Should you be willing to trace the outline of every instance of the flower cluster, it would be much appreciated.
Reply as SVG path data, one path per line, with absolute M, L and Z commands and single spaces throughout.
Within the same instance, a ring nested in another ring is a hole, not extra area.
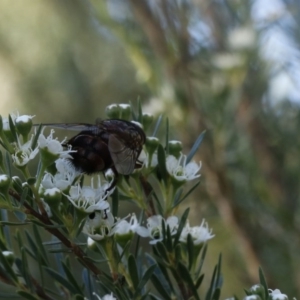
M 129 121 L 141 127 L 146 134 L 150 129 L 153 134 L 145 139 L 142 130 L 134 125 L 129 133 L 123 128 L 119 137 L 117 128 L 107 131 L 93 127 L 92 137 L 87 134 L 87 150 L 74 154 L 66 139 L 58 141 L 52 128 L 47 136 L 46 129 L 32 124 L 32 116 L 12 115 L 0 122 L 0 134 L 1 144 L 11 156 L 13 164 L 23 173 L 19 176 L 10 176 L 12 167 L 0 157 L 0 208 L 17 211 L 22 221 L 34 222 L 43 230 L 48 230 L 56 239 L 51 245 L 58 241 L 63 244 L 62 255 L 66 249 L 75 255 L 84 267 L 83 277 L 87 286 L 94 287 L 100 282 L 100 289 L 89 290 L 89 298 L 95 298 L 104 300 L 146 298 L 148 289 L 147 283 L 150 279 L 158 292 L 177 299 L 199 298 L 197 292 L 205 275 L 200 273 L 206 252 L 205 244 L 215 236 L 206 221 L 201 218 L 197 226 L 191 226 L 188 217 L 188 208 L 178 218 L 179 206 L 197 186 L 198 182 L 185 193 L 185 184 L 200 177 L 201 162 L 191 161 L 201 143 L 203 135 L 199 136 L 188 155 L 182 153 L 182 145 L 180 141 L 167 139 L 163 147 L 156 134 L 161 122 L 159 118 L 152 128 L 153 116 L 142 113 L 140 108 L 138 116 L 134 114 L 130 105 L 124 104 L 113 104 L 105 110 L 110 119 L 124 120 L 125 128 Z M 27 251 L 21 251 L 24 259 L 26 253 L 39 253 L 38 260 L 70 295 L 80 294 L 82 299 L 87 299 L 85 294 L 69 269 L 68 259 L 61 261 L 59 268 L 64 271 L 59 274 L 48 264 L 44 241 L 34 226 L 33 230 L 36 244 L 31 236 L 27 235 L 30 246 Z M 25 263 L 14 255 L 3 242 L 0 257 L 0 266 L 8 268 L 9 276 L 6 280 L 26 294 L 30 285 Z M 220 258 L 213 274 L 207 299 L 217 299 L 222 283 Z M 100 163 L 99 169 L 104 173 L 87 176 L 74 167 L 78 155 L 83 162 Z M 245 299 L 265 299 L 262 292 L 268 289 L 258 284 L 249 290 Z M 124 217 L 119 217 L 118 211 L 125 201 L 134 205 L 138 213 L 131 213 Z M 273 300 L 289 299 L 278 290 L 269 290 L 269 298 Z M 108 268 L 99 268 L 90 256 L 91 252 L 97 253 Z M 37 172 L 32 175 L 28 166 L 39 154 L 40 160 Z M 137 150 L 127 140 L 139 133 L 144 145 L 137 144 Z M 123 172 L 123 165 L 130 168 L 131 173 Z M 23 249 L 21 237 L 17 236 L 18 245 Z M 82 238 L 87 239 L 86 243 L 77 243 Z M 153 251 L 141 251 L 143 246 Z M 147 264 L 140 267 L 141 262 L 147 260 Z M 107 269 L 111 274 L 107 273 L 101 269 Z M 119 284 L 123 279 L 127 284 Z M 98 141 L 104 148 L 98 147 Z M 94 274 L 97 281 L 89 273 Z

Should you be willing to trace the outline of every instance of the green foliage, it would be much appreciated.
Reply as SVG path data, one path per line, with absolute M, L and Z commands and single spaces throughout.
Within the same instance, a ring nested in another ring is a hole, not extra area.
M 197 179 L 200 166 L 194 162 L 187 163 L 183 154 L 178 158 L 168 154 L 168 148 L 159 144 L 147 153 L 147 144 L 140 159 L 143 165 L 135 170 L 132 175 L 122 176 L 117 180 L 117 187 L 111 194 L 105 184 L 100 182 L 106 179 L 97 177 L 98 183 L 96 188 L 94 176 L 90 187 L 86 187 L 82 174 L 75 173 L 68 161 L 61 158 L 69 154 L 70 149 L 61 152 L 61 144 L 53 138 L 53 132 L 46 138 L 39 124 L 37 133 L 33 134 L 31 143 L 35 148 L 25 149 L 25 138 L 13 130 L 8 148 L 12 148 L 12 165 L 10 157 L 3 172 L 10 168 L 13 176 L 15 167 L 22 171 L 23 176 L 10 178 L 4 174 L 0 179 L 3 193 L 7 195 L 2 210 L 8 204 L 11 211 L 20 214 L 19 222 L 14 222 L 4 219 L 0 222 L 3 228 L 26 225 L 26 229 L 15 232 L 16 243 L 14 247 L 3 238 L 0 255 L 0 267 L 2 282 L 17 287 L 17 294 L 26 299 L 83 299 L 87 296 L 91 298 L 95 293 L 99 295 L 112 293 L 118 299 L 173 299 L 200 299 L 199 291 L 203 290 L 203 279 L 204 275 L 201 271 L 206 251 L 206 241 L 213 237 L 204 221 L 199 227 L 191 227 L 188 222 L 189 208 L 184 211 L 179 222 L 174 213 L 195 188 L 197 184 L 188 189 L 184 194 L 185 186 L 190 180 Z M 221 259 L 219 260 L 206 293 L 206 300 L 219 299 Z M 126 200 L 134 203 L 141 211 L 139 222 L 133 214 L 129 220 L 118 218 L 119 205 L 124 205 Z M 36 177 L 31 175 L 28 167 L 38 150 L 41 156 Z M 107 112 L 122 116 L 122 111 L 127 109 L 126 105 L 110 106 Z M 80 265 L 69 263 L 75 258 L 80 263 L 85 285 L 80 284 L 77 274 Z M 132 118 L 143 123 L 143 114 L 140 104 L 137 115 L 131 108 Z M 199 137 L 189 155 L 189 161 L 200 146 L 203 135 Z M 49 174 L 47 170 L 49 162 L 46 156 L 58 159 Z M 150 247 L 140 242 L 145 238 L 151 238 Z M 11 129 L 19 117 L 9 118 Z M 160 117 L 154 125 L 156 134 L 161 121 Z M 57 267 L 52 262 L 54 254 L 57 260 Z M 88 235 L 87 243 L 79 242 Z M 167 121 L 165 131 L 169 132 L 169 126 Z M 145 219 L 147 227 L 140 226 Z M 111 198 L 112 214 L 108 202 Z M 35 268 L 39 275 L 32 275 Z M 22 118 L 32 120 L 27 115 Z M 158 162 L 152 161 L 156 155 Z M 20 152 L 19 159 L 14 155 Z M 193 164 L 192 172 L 188 169 Z M 47 231 L 50 237 L 44 236 Z M 154 129 L 149 125 L 149 131 Z M 166 142 L 168 146 L 168 133 Z M 6 258 L 5 253 L 10 253 Z

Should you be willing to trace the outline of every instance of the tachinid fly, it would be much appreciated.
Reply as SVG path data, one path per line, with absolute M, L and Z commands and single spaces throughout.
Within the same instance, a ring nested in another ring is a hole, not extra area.
M 128 175 L 132 173 L 136 167 L 139 167 L 137 160 L 141 152 L 143 146 L 146 140 L 145 134 L 141 127 L 134 123 L 125 120 L 117 119 L 109 119 L 96 122 L 96 124 L 75 123 L 43 124 L 41 125 L 72 130 L 81 131 L 64 144 L 66 147 L 71 146 L 72 150 L 77 150 L 69 154 L 73 157 L 70 161 L 73 166 L 82 173 L 91 174 L 99 172 L 103 172 L 111 168 L 115 174 L 115 180 L 109 188 L 110 189 L 114 187 L 116 183 L 116 179 L 118 174 Z

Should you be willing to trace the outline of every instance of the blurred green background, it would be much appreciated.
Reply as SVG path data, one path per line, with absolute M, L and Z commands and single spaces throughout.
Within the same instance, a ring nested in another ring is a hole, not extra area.
M 104 107 L 112 103 L 134 103 L 140 98 L 145 111 L 157 115 L 161 113 L 168 117 L 171 125 L 171 138 L 182 140 L 187 153 L 199 133 L 206 129 L 205 139 L 195 159 L 203 161 L 202 182 L 186 205 L 191 207 L 191 225 L 198 225 L 204 217 L 217 235 L 210 243 L 207 269 L 211 271 L 220 251 L 223 255 L 224 286 L 221 298 L 243 294 L 243 290 L 258 282 L 258 267 L 262 265 L 271 289 L 278 288 L 290 296 L 300 297 L 300 239 L 299 234 L 300 158 L 299 115 L 300 93 L 300 5 L 298 0 L 218 0 L 111 0 L 105 1 L 89 0 L 13 0 L 1 0 L 0 5 L 0 65 L 1 115 L 17 111 L 23 114 L 36 115 L 35 122 L 93 122 L 98 117 L 105 118 Z

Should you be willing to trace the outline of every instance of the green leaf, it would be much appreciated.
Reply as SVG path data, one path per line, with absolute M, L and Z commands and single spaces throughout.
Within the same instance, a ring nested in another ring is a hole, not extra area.
M 144 274 L 141 279 L 137 288 L 137 292 L 141 291 L 144 288 L 148 281 L 151 277 L 155 270 L 157 266 L 158 265 L 153 265 L 149 267 Z
M 269 296 L 268 292 L 268 288 L 267 284 L 263 271 L 261 267 L 259 267 L 259 276 L 260 282 L 264 288 L 265 290 L 265 299 L 268 299 Z
M 176 201 L 176 199 L 175 197 L 174 200 L 172 208 L 174 208 L 184 201 L 198 186 L 200 183 L 200 181 L 198 182 L 184 195 L 181 199 Z M 177 194 L 176 192 L 175 196 L 176 198 L 176 193 Z
M 159 128 L 162 121 L 162 115 L 160 115 L 157 120 L 155 126 L 152 136 L 155 137 L 157 134 Z
M 21 226 L 31 224 L 31 223 L 27 221 L 28 222 L 23 223 L 25 222 L 13 222 L 5 221 L 1 221 L 0 224 L 2 226 L 6 225 L 9 226 Z
M 220 253 L 219 258 L 217 266 L 216 282 L 216 287 L 221 287 L 222 285 L 222 283 L 223 279 L 222 281 L 221 270 L 222 260 L 222 256 Z
M 28 287 L 31 291 L 35 290 L 33 288 L 32 280 L 31 280 L 29 268 L 28 261 L 26 253 L 26 248 L 23 246 L 21 249 L 21 259 L 20 261 L 21 273 L 27 285 L 27 289 Z M 20 260 L 15 260 L 18 261 Z
M 85 300 L 86 298 L 81 294 L 82 295 L 77 294 L 73 296 L 72 299 L 73 300 L 73 299 L 76 300 Z
M 72 274 L 69 268 L 66 264 L 67 263 L 62 262 L 62 266 L 66 276 L 69 281 L 69 282 L 80 295 L 84 294 L 83 293 L 82 289 L 81 289 L 76 280 Z
M 142 106 L 141 102 L 140 97 L 137 99 L 138 111 L 138 123 L 139 121 L 142 125 L 142 119 L 143 115 L 142 110 Z
M 129 255 L 128 262 L 128 270 L 133 284 L 135 291 L 138 287 L 139 283 L 139 279 L 137 267 L 136 261 L 133 255 Z
M 213 300 L 219 300 L 221 292 L 221 289 L 220 288 L 216 288 L 213 294 L 212 299 Z
M 161 144 L 160 145 L 159 143 L 157 152 L 158 158 L 158 170 L 159 168 L 161 178 L 163 179 L 166 184 L 168 177 L 168 174 L 166 166 L 166 159 L 165 152 Z
M 72 294 L 76 294 L 77 292 L 76 290 L 70 282 L 60 274 L 52 269 L 44 266 L 44 268 L 52 278 L 58 282 L 60 284 L 69 290 Z
M 7 151 L 5 154 L 5 164 L 9 178 L 10 177 L 11 179 L 12 175 L 12 168 L 11 161 L 10 157 L 11 157 L 9 153 Z
M 151 280 L 154 286 L 158 292 L 159 293 L 160 293 L 164 300 L 172 300 L 172 299 L 161 283 L 161 282 L 155 274 L 153 274 L 151 278 Z
M 220 254 L 218 262 L 214 269 L 214 270 L 211 281 L 210 286 L 205 299 L 208 300 L 214 300 L 219 299 L 214 297 L 219 297 L 219 292 L 217 291 L 216 293 L 216 290 L 220 289 L 221 285 L 222 285 L 221 270 L 221 265 L 222 259 L 221 254 Z
M 5 150 L 9 152 L 9 150 L 7 146 L 0 140 L 0 144 Z
M 177 206 L 179 203 L 178 203 L 180 200 L 181 194 L 182 196 L 183 189 L 182 187 L 178 189 L 175 194 L 173 202 L 173 208 Z
M 6 271 L 6 275 L 12 282 L 17 283 L 18 281 L 18 279 L 10 264 L 7 260 L 5 256 L 3 254 L 1 250 L 0 252 L 0 262 L 5 270 Z
M 162 225 L 163 227 L 161 228 L 165 228 L 164 241 L 166 248 L 168 252 L 172 252 L 173 247 L 171 246 L 173 246 L 172 242 L 172 238 L 171 233 L 170 226 L 166 224 L 165 223 L 166 222 L 162 221 L 164 224 Z
M 150 254 L 149 255 L 147 252 L 146 257 L 147 260 L 150 265 L 157 265 L 157 266 L 154 272 L 155 274 L 158 278 L 161 284 L 168 293 L 169 294 L 174 293 L 173 284 L 171 281 L 170 277 L 166 268 L 163 264 L 158 263 L 152 258 Z
M 136 121 L 138 120 L 138 117 L 135 113 L 133 109 L 133 104 L 130 100 L 129 102 L 131 111 L 132 119 Z
M 31 148 L 31 149 L 35 149 L 36 148 L 38 139 L 40 134 L 42 130 L 43 125 L 41 124 L 39 124 L 34 137 L 32 141 Z
M 200 300 L 200 298 L 194 284 L 188 269 L 186 267 L 183 263 L 179 262 L 178 265 L 178 272 L 180 275 L 181 280 L 185 281 L 188 285 L 189 288 L 193 294 L 195 298 L 195 299 Z
M 0 292 L 0 299 L 12 299 L 16 300 L 16 294 L 12 294 L 4 293 Z
M 198 279 L 196 282 L 195 287 L 197 290 L 199 288 L 204 278 L 204 274 L 202 274 Z
M 82 220 L 81 222 L 76 231 L 76 232 L 75 236 L 78 237 L 81 233 L 85 224 L 84 220 L 83 222 Z
M 186 163 L 189 163 L 199 148 L 203 140 L 204 136 L 206 132 L 207 131 L 203 131 L 198 137 L 192 147 L 188 155 L 187 154 L 187 158 Z
M 169 152 L 169 121 L 167 117 L 166 119 L 166 130 L 165 145 L 166 153 L 168 156 Z
M 205 300 L 211 300 L 212 298 L 213 291 L 214 289 L 215 279 L 217 268 L 216 266 L 215 266 L 212 277 L 210 284 L 210 286 L 208 290 L 206 295 Z
M 164 210 L 163 209 L 162 204 L 158 197 L 154 191 L 153 193 L 153 197 L 155 200 L 156 206 L 158 210 L 158 213 L 161 215 L 163 215 Z
M 165 246 L 162 242 L 157 242 L 155 246 L 155 247 L 157 250 L 160 256 L 160 258 L 162 258 L 165 262 L 169 263 L 169 260 L 166 247 Z
M 1 231 L 1 232 L 4 236 L 3 235 L 4 240 L 3 241 L 0 237 L 0 242 L 1 246 L 4 246 L 4 243 L 6 247 L 5 247 L 0 248 L 3 250 L 7 248 L 10 249 L 11 249 L 11 237 L 9 229 L 7 226 L 2 226 Z M 5 222 L 6 221 L 8 221 L 8 214 L 7 210 L 2 209 L 0 212 L 1 220 Z
M 45 254 L 45 256 L 44 257 L 43 251 L 40 250 L 41 246 L 43 249 L 43 244 L 39 245 L 38 242 L 34 241 L 29 232 L 26 229 L 25 233 L 31 249 L 34 254 L 33 258 L 43 265 L 48 265 L 48 260 Z
M 194 256 L 194 245 L 193 240 L 191 234 L 188 234 L 187 241 L 188 260 L 188 268 L 190 271 L 192 267 L 194 262 L 195 257 Z
M 131 244 L 131 241 L 128 241 L 123 248 L 122 251 L 119 256 L 117 263 L 121 263 L 122 258 L 126 252 L 127 253 L 129 252 L 127 251 L 129 248 Z M 134 256 L 137 257 L 137 255 Z
M 114 217 L 117 217 L 118 216 L 119 200 L 119 194 L 118 189 L 115 189 L 112 195 L 111 194 L 112 204 L 112 213 Z
M 182 231 L 186 223 L 187 218 L 189 213 L 189 208 L 187 208 L 184 212 L 182 216 L 179 224 L 178 229 L 176 233 L 174 241 L 174 245 L 176 245 L 178 242 Z
M 35 224 L 39 226 L 39 227 L 48 228 L 54 228 L 58 229 L 65 228 L 65 225 L 61 224 L 60 226 L 60 224 L 48 225 L 40 222 L 33 219 L 31 219 L 30 222 Z
M 140 246 L 140 241 L 141 239 L 139 235 L 137 235 L 136 240 L 135 248 L 134 253 L 135 257 L 137 257 Z M 143 219 L 144 213 L 144 211 L 142 211 L 139 218 L 139 224 L 141 224 Z
M 21 198 L 19 205 L 19 207 L 23 207 L 23 205 L 26 199 L 28 194 L 28 190 L 29 190 L 27 186 L 26 185 L 22 191 Z
M 87 291 L 89 299 L 92 299 L 93 295 L 93 293 L 95 289 L 93 286 L 93 281 L 92 283 L 91 277 L 89 272 L 85 267 L 82 272 L 82 277 L 85 289 Z
M 179 243 L 175 246 L 175 261 L 177 264 L 180 260 L 181 262 L 182 256 L 182 245 L 183 244 Z
M 17 293 L 18 294 L 23 298 L 30 300 L 38 300 L 41 298 L 36 297 L 30 293 L 26 291 L 20 290 L 18 290 Z
M 27 219 L 27 215 L 24 213 L 20 211 L 15 211 L 13 212 L 16 218 L 22 222 L 22 223 L 27 222 L 28 224 L 32 222 L 30 221 L 25 220 Z
M 46 263 L 49 264 L 49 263 L 48 259 L 47 254 L 44 247 L 43 242 L 39 233 L 38 227 L 35 225 L 33 225 L 33 231 L 37 247 L 38 247 L 38 250 L 41 256 Z
M 207 251 L 207 244 L 205 244 L 203 248 L 200 250 L 202 251 L 201 258 L 200 260 L 198 269 L 196 273 L 196 277 L 198 277 L 200 275 L 202 268 L 202 267 L 204 263 L 205 258 Z
M 148 295 L 151 300 L 161 300 L 161 298 L 157 297 L 157 296 L 150 293 L 149 295 Z
M 18 142 L 18 138 L 15 126 L 10 114 L 8 116 L 10 130 L 13 138 L 16 143 Z

